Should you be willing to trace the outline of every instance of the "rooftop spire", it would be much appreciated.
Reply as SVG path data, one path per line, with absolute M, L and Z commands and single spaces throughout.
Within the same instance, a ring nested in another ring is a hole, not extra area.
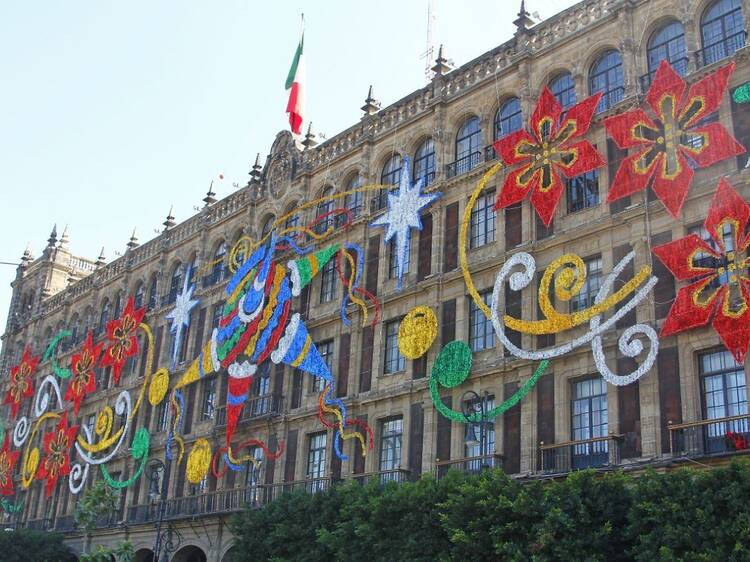
M 525 0 L 521 0 L 520 8 L 517 19 L 513 22 L 517 29 L 516 33 L 521 33 L 525 32 L 535 24 L 529 13 L 526 9 L 525 4 Z
M 59 242 L 58 247 L 61 248 L 66 249 L 68 245 L 69 241 L 69 229 L 67 224 L 66 224 Z
M 132 232 L 131 236 L 126 246 L 128 251 L 132 250 L 139 246 L 138 237 L 137 239 L 136 232 L 136 228 L 134 228 Z
M 306 149 L 312 148 L 317 145 L 317 141 L 315 139 L 315 135 L 312 131 L 312 122 L 309 122 L 308 127 L 307 133 L 302 143 Z
M 213 184 L 213 180 L 212 180 L 209 185 L 209 189 L 206 195 L 202 200 L 205 204 L 204 206 L 207 207 L 211 205 L 217 201 L 215 197 L 216 193 L 214 192 L 212 188 Z
M 361 106 L 361 110 L 366 114 L 362 117 L 366 117 L 374 114 L 378 112 L 380 108 L 380 102 L 373 97 L 373 86 L 370 84 L 367 97 L 365 101 L 365 105 Z
M 48 246 L 49 248 L 53 248 L 56 244 L 58 239 L 57 238 L 57 227 L 55 223 L 48 239 Z
M 438 57 L 435 61 L 435 65 L 431 69 L 435 74 L 437 76 L 441 76 L 449 72 L 452 68 L 448 60 L 444 56 L 444 48 L 442 44 L 439 47 Z
M 255 162 L 250 173 L 251 179 L 253 181 L 259 181 L 261 174 L 262 167 L 260 163 L 260 153 L 257 153 L 256 157 Z
M 162 223 L 164 227 L 164 231 L 166 231 L 172 228 L 176 225 L 175 218 L 172 214 L 173 210 L 173 205 L 171 205 L 169 211 L 165 221 Z
M 95 264 L 97 268 L 102 266 L 106 263 L 106 259 L 105 254 L 104 256 L 105 250 L 103 246 L 100 251 L 100 254 L 95 263 Z
M 33 262 L 33 256 L 31 247 L 30 243 L 27 243 L 27 245 L 25 249 L 21 258 L 21 265 L 23 266 L 27 266 L 32 260 Z

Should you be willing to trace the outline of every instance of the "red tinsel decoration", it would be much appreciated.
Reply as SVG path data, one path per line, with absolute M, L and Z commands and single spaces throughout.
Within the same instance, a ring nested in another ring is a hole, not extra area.
M 75 437 L 78 432 L 79 426 L 68 426 L 67 412 L 64 412 L 54 430 L 45 434 L 43 440 L 43 449 L 45 456 L 41 462 L 37 475 L 38 480 L 46 480 L 45 487 L 46 497 L 50 497 L 59 478 L 66 476 L 70 473 L 70 452 Z
M 15 464 L 21 452 L 10 450 L 10 436 L 7 434 L 4 440 L 2 449 L 0 449 L 0 495 L 7 496 L 14 494 L 13 481 L 13 472 Z
M 30 348 L 27 346 L 24 350 L 21 361 L 10 370 L 10 381 L 9 388 L 5 397 L 4 403 L 11 405 L 11 418 L 15 419 L 23 399 L 32 397 L 34 393 L 34 385 L 33 376 L 37 366 L 40 361 L 40 357 L 31 355 Z
M 136 335 L 136 331 L 142 321 L 146 311 L 145 306 L 136 310 L 134 306 L 134 298 L 130 296 L 120 318 L 108 322 L 106 327 L 109 345 L 105 350 L 100 366 L 111 366 L 115 385 L 119 384 L 119 380 L 122 368 L 129 357 L 137 355 L 139 347 Z
M 86 395 L 92 393 L 96 390 L 96 379 L 94 371 L 103 346 L 103 342 L 96 345 L 93 344 L 93 335 L 89 329 L 84 345 L 78 353 L 73 354 L 71 361 L 71 379 L 68 385 L 64 398 L 73 402 L 74 408 L 74 412 L 77 416 L 79 412 L 81 402 Z

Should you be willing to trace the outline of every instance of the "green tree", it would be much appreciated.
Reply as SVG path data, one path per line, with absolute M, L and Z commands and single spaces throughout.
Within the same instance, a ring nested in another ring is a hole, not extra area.
M 100 480 L 83 493 L 76 509 L 75 516 L 76 521 L 79 527 L 87 532 L 91 532 L 96 528 L 97 522 L 100 518 L 110 516 L 116 509 L 119 496 L 114 490 L 103 481 Z
M 5 562 L 75 562 L 78 558 L 69 547 L 63 543 L 63 538 L 61 534 L 23 529 L 0 531 L 0 558 Z

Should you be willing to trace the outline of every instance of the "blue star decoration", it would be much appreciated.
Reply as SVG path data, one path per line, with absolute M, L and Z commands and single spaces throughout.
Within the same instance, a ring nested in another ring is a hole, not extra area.
M 171 323 L 170 332 L 175 335 L 173 342 L 172 357 L 172 369 L 176 368 L 178 352 L 181 346 L 183 334 L 184 330 L 190 326 L 190 318 L 192 309 L 200 302 L 196 299 L 192 299 L 192 295 L 195 289 L 195 284 L 189 284 L 192 266 L 188 266 L 183 283 L 182 293 L 176 296 L 174 308 L 165 316 Z
M 388 194 L 388 209 L 385 214 L 372 222 L 369 226 L 382 226 L 386 228 L 385 241 L 386 243 L 395 237 L 395 245 L 394 249 L 397 253 L 397 291 L 403 290 L 403 276 L 409 253 L 410 234 L 412 229 L 422 230 L 420 211 L 441 197 L 440 193 L 423 194 L 422 190 L 424 178 L 420 178 L 412 186 L 410 171 L 410 162 L 408 157 L 404 157 L 398 190 Z

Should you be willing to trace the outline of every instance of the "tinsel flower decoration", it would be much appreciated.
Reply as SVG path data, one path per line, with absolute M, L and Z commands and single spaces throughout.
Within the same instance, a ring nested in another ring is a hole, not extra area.
M 92 332 L 89 330 L 87 337 L 82 348 L 76 353 L 72 355 L 71 362 L 71 377 L 64 398 L 73 402 L 74 408 L 74 412 L 77 416 L 79 412 L 81 402 L 86 395 L 92 393 L 96 390 L 96 385 L 95 368 L 103 347 L 103 342 L 94 345 Z
M 10 451 L 10 436 L 7 434 L 4 440 L 2 449 L 0 449 L 0 495 L 7 496 L 14 494 L 13 481 L 13 473 L 14 467 L 18 459 L 20 451 Z
M 43 439 L 43 450 L 45 455 L 37 473 L 37 479 L 46 480 L 45 487 L 46 496 L 50 497 L 59 478 L 66 476 L 70 473 L 70 452 L 75 437 L 78 432 L 79 426 L 68 426 L 67 412 L 64 412 L 54 430 L 46 433 Z
M 24 350 L 21 361 L 10 370 L 10 381 L 8 390 L 5 397 L 4 403 L 11 405 L 11 418 L 15 418 L 17 414 L 23 399 L 32 397 L 34 393 L 33 375 L 40 361 L 39 357 L 31 355 L 30 348 L 27 346 Z
M 572 178 L 604 166 L 605 161 L 590 142 L 579 139 L 589 130 L 592 118 L 602 94 L 598 93 L 573 106 L 563 114 L 561 105 L 548 88 L 543 88 L 530 121 L 531 134 L 525 130 L 516 131 L 496 141 L 493 146 L 507 166 L 518 166 L 508 174 L 495 204 L 495 211 L 522 201 L 530 192 L 532 205 L 546 226 L 550 225 L 564 189 L 563 177 Z
M 139 349 L 136 332 L 145 314 L 145 306 L 136 310 L 134 306 L 134 300 L 131 295 L 120 318 L 108 322 L 106 326 L 109 346 L 105 348 L 101 366 L 111 366 L 115 383 L 118 384 L 122 368 L 128 358 L 137 354 Z
M 704 224 L 711 238 L 710 244 L 696 234 L 653 248 L 653 252 L 674 275 L 677 280 L 692 282 L 680 289 L 661 330 L 661 336 L 667 336 L 693 328 L 707 325 L 713 317 L 712 326 L 738 363 L 743 363 L 750 341 L 750 280 L 747 273 L 750 262 L 747 254 L 750 238 L 747 229 L 750 218 L 750 207 L 725 180 L 721 179 Z
M 651 187 L 656 195 L 675 218 L 679 216 L 694 175 L 693 166 L 705 168 L 725 159 L 744 153 L 746 149 L 735 140 L 719 122 L 705 123 L 705 119 L 718 110 L 726 90 L 729 78 L 734 69 L 734 63 L 722 67 L 692 85 L 686 93 L 687 84 L 666 60 L 662 62 L 645 98 L 653 116 L 640 108 L 610 117 L 603 122 L 609 134 L 620 149 L 635 149 L 635 153 L 623 160 L 610 186 L 608 201 L 611 202 Z

